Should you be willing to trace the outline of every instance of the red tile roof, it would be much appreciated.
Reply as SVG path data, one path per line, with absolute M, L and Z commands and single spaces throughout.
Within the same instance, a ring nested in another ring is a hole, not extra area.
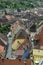
M 4 48 L 1 44 L 0 46 L 0 52 L 3 52 L 4 50 Z
M 17 21 L 11 26 L 11 30 L 14 29 L 12 30 L 16 30 L 16 29 L 19 25 L 24 28 L 26 27 L 24 25 L 19 22 L 21 21 Z
M 24 52 L 24 50 L 16 50 L 14 53 L 14 55 L 17 55 L 22 56 Z
M 16 18 L 12 15 L 5 15 L 6 19 L 9 20 L 15 19 Z
M 31 60 L 30 59 L 25 61 L 21 60 L 20 61 L 17 59 L 15 60 L 0 60 L 0 65 L 31 65 Z M 3 61 L 4 61 L 4 62 L 3 63 Z
M 38 35 L 36 33 L 35 38 L 35 40 L 39 40 L 39 44 L 41 48 L 42 45 L 43 48 L 43 28 L 42 26 L 41 31 Z
M 43 26 L 39 35 L 40 41 L 39 39 L 40 46 L 43 46 Z

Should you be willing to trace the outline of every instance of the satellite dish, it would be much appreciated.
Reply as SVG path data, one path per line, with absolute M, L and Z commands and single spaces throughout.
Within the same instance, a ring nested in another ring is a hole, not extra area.
M 43 65 L 43 58 L 39 63 L 39 65 Z

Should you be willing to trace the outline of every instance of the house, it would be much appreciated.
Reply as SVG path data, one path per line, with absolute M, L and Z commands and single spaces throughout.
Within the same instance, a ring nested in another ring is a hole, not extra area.
M 15 18 L 11 13 L 13 12 L 9 13 L 11 12 L 7 13 L 8 11 L 8 9 L 5 9 L 4 11 L 5 15 L 3 17 L 7 19 L 9 21 L 15 19 Z M 9 9 L 9 10 L 10 10 L 11 9 Z
M 16 18 L 12 15 L 9 14 L 5 15 L 5 18 L 10 21 L 11 20 L 15 19 Z
M 0 38 L 0 58 L 3 58 L 5 54 L 5 53 L 6 49 L 5 51 L 6 47 L 6 46 L 2 40 Z M 4 54 L 3 55 L 3 53 L 4 53 Z
M 7 36 L 6 36 L 1 33 L 0 34 L 0 58 L 4 57 L 6 51 L 7 43 Z M 4 53 L 4 54 L 3 55 L 3 53 Z
M 26 30 L 20 29 L 16 35 L 15 35 L 14 39 L 15 39 L 12 45 L 13 50 L 14 49 L 17 49 L 25 40 L 28 34 L 24 31 Z
M 20 41 L 18 41 L 18 46 L 16 48 L 14 55 L 16 56 L 17 54 L 18 58 L 22 58 L 23 60 L 22 55 L 24 57 L 24 54 L 28 53 L 27 54 L 26 56 L 25 54 L 26 58 L 26 60 L 28 56 L 29 56 L 32 45 L 31 45 L 30 41 L 27 41 L 30 39 L 26 39 L 26 37 L 24 41 L 20 43 Z M 13 46 L 16 46 L 16 43 L 14 43 Z M 14 50 L 14 49 L 13 48 L 13 50 Z M 30 50 L 29 51 L 29 49 L 30 49 Z
M 43 26 L 39 35 L 41 36 L 39 37 L 40 39 L 39 41 L 40 47 L 41 48 L 43 49 Z
M 12 47 L 13 52 L 16 51 L 14 52 L 18 54 L 15 55 L 19 54 L 18 55 L 20 59 L 20 55 L 22 59 L 22 55 L 23 55 L 25 51 L 27 51 L 28 48 L 32 49 L 31 48 L 32 46 L 30 41 L 29 38 L 29 32 L 28 34 L 25 30 L 25 26 L 18 21 L 14 23 L 16 24 L 13 25 L 13 27 L 11 27 L 11 31 L 14 32 L 12 34 L 13 38 L 12 36 L 13 40 Z M 21 56 L 19 51 L 21 50 L 22 54 Z M 23 51 L 24 51 L 24 52 L 23 53 Z
M 4 25 L 8 22 L 10 21 L 12 23 L 14 23 L 12 22 L 16 20 L 15 16 L 14 16 L 10 14 L 6 14 L 1 18 L 0 19 L 0 25 Z
M 43 27 L 41 27 L 41 29 L 38 34 L 35 35 L 35 40 L 37 40 L 39 45 L 40 49 L 43 49 Z
M 17 22 L 13 23 L 12 27 L 11 25 L 11 30 L 14 29 L 12 30 L 16 30 L 16 29 L 19 25 L 24 28 L 26 27 L 19 21 L 15 21 Z
M 11 50 L 13 50 L 11 49 L 15 50 L 19 47 L 17 46 L 20 46 L 20 43 L 21 45 L 24 40 L 25 35 L 26 37 L 26 33 L 23 28 L 23 26 L 22 28 L 19 24 L 18 26 L 19 23 L 18 22 L 13 26 L 15 27 L 11 29 L 14 31 L 13 36 L 12 38 L 12 31 L 10 37 L 8 37 L 8 46 L 6 58 L 11 58 Z M 25 33 L 25 34 L 21 32 L 24 31 Z M 17 23 L 17 28 L 16 26 Z M 23 36 L 23 40 L 22 38 Z M 11 48 L 12 45 L 12 49 Z M 8 34 L 8 36 L 9 36 L 9 35 Z M 19 37 L 19 35 L 20 35 L 20 36 Z M 21 37 L 21 38 L 20 39 L 20 37 Z M 10 52 L 10 53 L 9 54 L 9 52 Z
M 11 27 L 12 36 L 13 38 L 15 34 L 16 35 L 20 29 L 25 29 L 25 26 L 21 23 L 19 22 L 21 21 L 16 21 Z
M 12 45 L 13 49 L 18 49 L 16 48 L 20 46 L 18 45 L 21 45 L 26 39 L 29 34 L 30 33 L 28 33 L 24 30 L 26 29 L 25 26 L 18 21 L 17 20 L 14 24 L 14 25 L 11 26 L 12 35 L 13 39 L 14 40 Z
M 31 47 L 31 43 L 29 39 L 28 37 L 27 39 L 28 35 L 25 39 L 25 40 L 17 49 L 17 50 L 24 49 L 22 50 L 27 50 L 28 47 L 32 48 Z
M 33 58 L 34 65 L 36 65 L 40 63 L 40 62 L 43 58 L 43 50 L 41 49 L 33 49 L 33 54 L 34 60 Z

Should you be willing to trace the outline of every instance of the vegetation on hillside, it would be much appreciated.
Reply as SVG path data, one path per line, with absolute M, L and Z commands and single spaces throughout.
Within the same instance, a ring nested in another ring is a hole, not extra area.
M 15 8 L 13 9 L 22 8 L 30 8 L 39 7 L 40 6 L 39 1 L 40 0 L 0 0 L 0 9 L 7 8 Z
M 0 32 L 4 34 L 10 30 L 10 26 L 11 26 L 9 22 L 6 23 L 6 24 L 2 26 L 0 24 Z

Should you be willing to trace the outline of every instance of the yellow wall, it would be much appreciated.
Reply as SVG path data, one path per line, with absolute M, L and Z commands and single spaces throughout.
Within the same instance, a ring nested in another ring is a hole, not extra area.
M 33 49 L 33 54 L 34 60 L 33 58 L 34 64 L 34 65 L 38 65 L 34 62 L 38 61 L 39 63 L 40 61 L 43 57 L 43 50 L 37 49 Z
M 12 45 L 12 49 L 16 50 L 24 41 L 26 39 L 16 39 L 13 43 Z M 17 42 L 18 40 L 20 43 L 20 44 Z

